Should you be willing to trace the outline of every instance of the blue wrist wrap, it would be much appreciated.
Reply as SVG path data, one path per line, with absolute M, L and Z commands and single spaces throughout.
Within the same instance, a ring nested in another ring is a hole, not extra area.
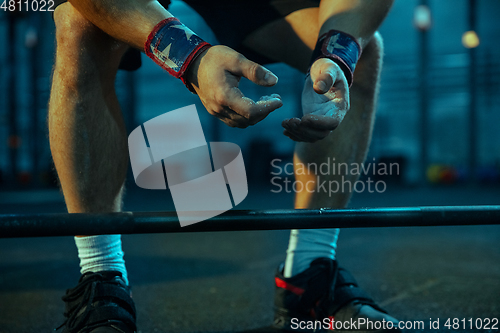
M 330 30 L 330 31 L 322 35 L 318 40 L 312 56 L 311 66 L 317 60 L 321 58 L 328 58 L 336 62 L 345 74 L 349 86 L 352 86 L 353 75 L 357 61 L 358 61 L 362 51 L 361 47 L 354 37 L 342 32 L 334 30 Z

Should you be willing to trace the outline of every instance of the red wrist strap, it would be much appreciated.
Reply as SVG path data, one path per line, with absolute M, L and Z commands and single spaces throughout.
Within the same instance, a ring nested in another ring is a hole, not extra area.
M 194 92 L 193 88 L 184 77 L 186 70 L 196 58 L 205 50 L 211 46 L 192 31 L 180 22 L 177 18 L 172 17 L 159 22 L 150 34 L 145 44 L 145 52 L 151 59 L 161 67 L 166 70 L 173 76 L 181 79 L 190 91 Z

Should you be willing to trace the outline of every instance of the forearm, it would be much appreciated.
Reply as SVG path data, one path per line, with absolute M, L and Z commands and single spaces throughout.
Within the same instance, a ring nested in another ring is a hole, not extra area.
M 391 7 L 394 0 L 322 0 L 320 5 L 319 16 L 319 21 L 320 31 L 319 36 L 331 30 L 338 30 L 349 34 L 355 37 L 363 49 L 366 46 L 383 21 Z
M 173 16 L 156 1 L 152 0 L 68 0 L 84 17 L 109 35 L 138 49 L 144 50 L 144 45 L 149 35 L 155 26 L 162 20 Z

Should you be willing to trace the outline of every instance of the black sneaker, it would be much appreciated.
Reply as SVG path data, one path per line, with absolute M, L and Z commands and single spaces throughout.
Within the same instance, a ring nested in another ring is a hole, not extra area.
M 397 328 L 399 321 L 388 315 L 386 311 L 382 309 L 362 290 L 358 286 L 351 274 L 339 267 L 336 261 L 326 258 L 320 258 L 313 261 L 308 269 L 290 278 L 283 278 L 283 264 L 278 270 L 275 277 L 276 286 L 275 303 L 275 320 L 273 326 L 276 330 L 299 332 L 324 332 L 331 330 L 338 332 L 402 332 Z
M 58 329 L 64 327 L 63 333 L 132 333 L 136 332 L 136 312 L 130 289 L 125 283 L 120 272 L 110 271 L 95 273 L 90 272 L 82 275 L 77 286 L 66 291 L 66 295 L 61 298 L 66 304 L 65 314 L 66 320 Z

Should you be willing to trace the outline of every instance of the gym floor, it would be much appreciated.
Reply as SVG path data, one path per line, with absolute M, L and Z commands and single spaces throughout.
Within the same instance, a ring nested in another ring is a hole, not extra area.
M 237 332 L 268 325 L 272 322 L 273 274 L 278 264 L 283 260 L 288 239 L 288 231 L 259 231 L 179 234 L 125 235 L 123 239 L 126 262 L 138 312 L 139 332 Z M 481 318 L 500 318 L 500 225 L 493 226 L 431 227 L 419 228 L 347 229 L 342 231 L 338 245 L 338 258 L 341 264 L 353 273 L 362 287 L 396 318 L 410 322 L 423 321 L 424 329 L 408 330 L 418 332 L 450 332 L 445 325 L 447 318 Z M 76 284 L 79 276 L 77 253 L 72 237 L 0 239 L 0 333 L 32 333 L 49 332 L 63 322 L 64 305 L 60 299 L 66 289 Z M 473 187 L 463 185 L 413 188 L 388 185 L 387 191 L 381 194 L 362 193 L 354 196 L 350 207 L 374 207 L 438 205 L 500 204 L 500 188 L 491 186 Z M 56 189 L 30 192 L 0 192 L 0 213 L 64 212 L 62 197 Z M 153 211 L 174 209 L 163 191 L 130 190 L 125 201 L 125 210 Z M 238 209 L 292 208 L 292 195 L 271 193 L 269 187 L 250 188 L 249 196 Z M 440 320 L 438 329 L 429 328 L 429 319 Z M 454 332 L 470 332 L 475 330 L 460 328 Z M 480 332 L 499 332 L 487 329 Z

